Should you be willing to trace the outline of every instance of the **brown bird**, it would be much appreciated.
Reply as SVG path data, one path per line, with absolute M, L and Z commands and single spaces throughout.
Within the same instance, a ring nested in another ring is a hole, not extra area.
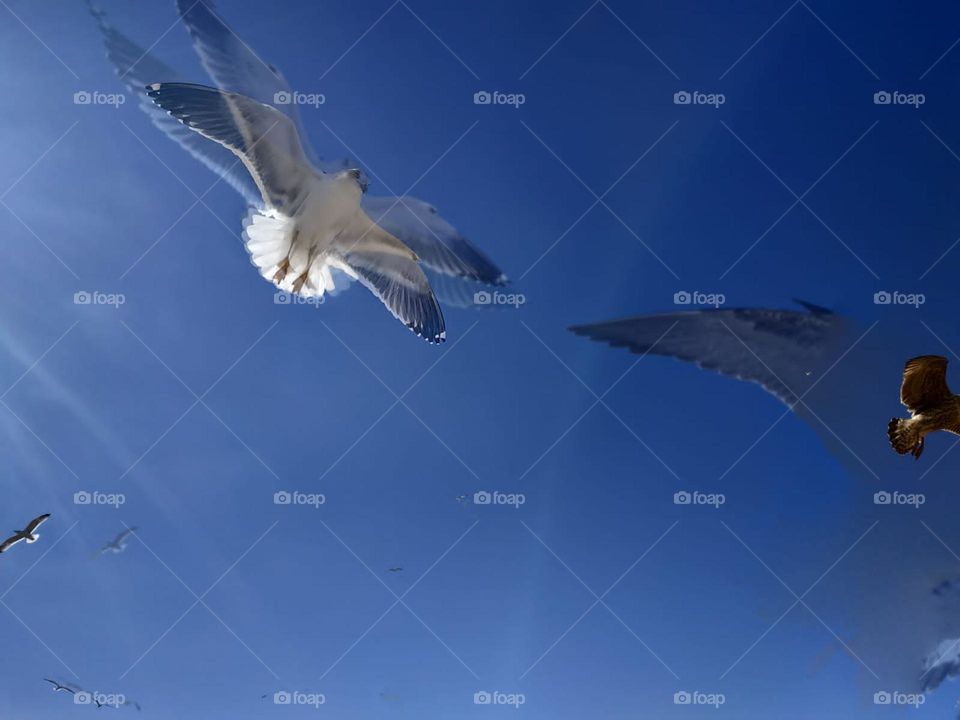
M 900 454 L 911 453 L 915 458 L 919 458 L 924 448 L 924 437 L 931 432 L 943 430 L 960 435 L 960 397 L 951 393 L 946 381 L 947 357 L 928 355 L 910 359 L 905 366 L 899 400 L 912 413 L 909 419 L 893 418 L 888 425 L 888 435 L 892 446 Z

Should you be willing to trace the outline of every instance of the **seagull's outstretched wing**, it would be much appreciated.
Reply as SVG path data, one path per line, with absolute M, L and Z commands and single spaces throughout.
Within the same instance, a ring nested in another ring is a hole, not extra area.
M 139 528 L 136 526 L 132 526 L 119 533 L 113 542 L 118 544 L 123 542 L 126 538 L 135 532 Z
M 440 343 L 446 339 L 445 324 L 441 308 L 413 251 L 376 224 L 359 208 L 352 223 L 335 239 L 333 251 L 341 270 L 354 277 L 378 297 L 393 315 L 417 335 L 432 343 Z
M 17 534 L 8 538 L 1 543 L 0 544 L 0 553 L 4 552 L 18 543 L 25 539 L 23 535 Z
M 189 32 L 202 63 L 216 86 L 222 90 L 241 94 L 263 103 L 272 105 L 289 117 L 300 136 L 306 155 L 314 165 L 328 173 L 356 165 L 350 160 L 325 161 L 314 151 L 304 130 L 298 104 L 294 100 L 294 92 L 279 70 L 261 59 L 217 14 L 212 0 L 177 0 L 180 15 Z M 494 263 L 468 241 L 429 204 L 412 197 L 401 198 L 364 195 L 362 205 L 369 216 L 389 233 L 413 249 L 427 268 L 438 273 L 492 285 L 504 285 L 507 281 L 506 276 Z
M 177 82 L 183 79 L 182 75 L 158 59 L 108 23 L 104 12 L 87 2 L 103 37 L 108 57 L 118 75 L 154 125 L 225 181 L 244 197 L 247 204 L 257 206 L 263 205 L 260 193 L 241 162 L 228 149 L 193 132 L 143 95 L 143 89 L 147 84 L 159 81 L 168 82 Z
M 219 89 L 244 95 L 265 104 L 272 105 L 289 117 L 301 138 L 306 156 L 325 172 L 348 167 L 346 160 L 329 163 L 323 162 L 311 146 L 303 127 L 298 105 L 293 100 L 293 91 L 288 82 L 275 67 L 263 61 L 220 17 L 216 11 L 214 0 L 177 0 L 178 12 L 193 41 L 193 45 L 205 70 Z
M 226 147 L 238 157 L 251 175 L 267 205 L 286 215 L 292 214 L 291 208 L 296 207 L 306 187 L 306 181 L 313 171 L 304 153 L 297 130 L 291 120 L 273 107 L 241 95 L 204 86 L 184 83 L 153 83 L 147 87 L 149 97 L 173 117 L 197 133 Z
M 33 534 L 39 526 L 43 523 L 50 517 L 50 513 L 46 513 L 35 518 L 30 522 L 25 530 L 28 534 Z
M 431 270 L 450 276 L 492 285 L 504 285 L 509 281 L 505 274 L 483 253 L 466 239 L 448 222 L 440 216 L 436 208 L 423 201 L 413 197 L 373 197 L 365 195 L 361 202 L 362 207 L 375 222 L 415 251 L 423 264 Z
M 641 316 L 621 320 L 571 327 L 572 332 L 618 347 L 626 347 L 636 353 L 648 353 L 681 359 L 735 378 L 757 383 L 792 408 L 817 378 L 832 350 L 846 334 L 845 324 L 840 316 L 818 309 L 808 312 L 773 309 L 706 309 L 694 311 Z

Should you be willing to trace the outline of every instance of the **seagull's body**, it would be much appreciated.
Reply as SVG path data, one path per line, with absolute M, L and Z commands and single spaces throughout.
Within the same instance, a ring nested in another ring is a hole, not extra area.
M 139 528 L 135 526 L 126 529 L 120 533 L 111 541 L 103 545 L 100 549 L 98 554 L 101 555 L 110 552 L 116 554 L 121 553 L 127 548 L 127 538 Z
M 262 275 L 281 290 L 309 297 L 321 297 L 338 289 L 337 273 L 359 281 L 378 297 L 396 318 L 429 342 L 440 343 L 446 336 L 442 311 L 419 264 L 419 257 L 406 245 L 372 221 L 359 205 L 367 184 L 357 168 L 328 173 L 315 166 L 305 154 L 296 125 L 281 111 L 243 95 L 186 83 L 153 83 L 147 87 L 150 99 L 193 131 L 226 147 L 240 159 L 259 189 L 264 205 L 252 209 L 246 221 L 245 241 L 252 260 Z
M 387 569 L 388 572 L 393 573 L 402 572 L 404 568 L 400 567 L 392 567 Z
M 925 435 L 942 429 L 960 436 L 960 397 L 951 393 L 946 381 L 947 357 L 928 355 L 911 359 L 905 365 L 899 400 L 911 413 L 910 419 L 892 418 L 888 426 L 888 434 L 892 447 L 900 454 L 912 454 L 917 460 L 923 452 Z
M 25 541 L 29 544 L 34 543 L 40 536 L 36 531 L 38 527 L 50 517 L 50 513 L 39 516 L 34 519 L 22 530 L 14 530 L 12 536 L 8 538 L 0 544 L 0 553 L 5 552 L 18 543 Z

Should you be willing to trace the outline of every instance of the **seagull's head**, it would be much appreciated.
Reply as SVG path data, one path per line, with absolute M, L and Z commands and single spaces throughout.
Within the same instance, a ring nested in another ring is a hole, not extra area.
M 345 170 L 341 171 L 338 175 L 339 178 L 346 178 L 357 184 L 362 193 L 366 193 L 368 186 L 368 179 L 362 170 L 355 168 Z

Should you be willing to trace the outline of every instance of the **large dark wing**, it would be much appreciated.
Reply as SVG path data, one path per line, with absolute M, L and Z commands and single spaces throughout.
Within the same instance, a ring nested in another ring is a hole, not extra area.
M 50 517 L 49 513 L 39 516 L 30 522 L 25 531 L 31 534 L 44 522 Z
M 942 356 L 928 355 L 914 358 L 908 361 L 905 366 L 900 394 L 901 403 L 913 413 L 920 413 L 932 407 L 936 407 L 951 396 L 946 380 L 947 359 Z
M 155 104 L 142 91 L 147 84 L 157 82 L 176 82 L 184 79 L 182 75 L 161 61 L 107 22 L 105 13 L 88 2 L 91 12 L 97 21 L 109 59 L 121 80 L 138 102 L 140 108 L 156 127 L 177 143 L 241 194 L 249 205 L 261 206 L 262 202 L 259 191 L 243 165 L 229 149 L 194 132 Z
M 709 309 L 704 310 L 643 316 L 608 322 L 572 327 L 572 332 L 618 347 L 626 347 L 636 353 L 650 353 L 684 360 L 738 379 L 757 383 L 792 408 L 823 371 L 835 348 L 846 334 L 846 325 L 840 317 L 828 312 L 802 312 L 772 309 Z

